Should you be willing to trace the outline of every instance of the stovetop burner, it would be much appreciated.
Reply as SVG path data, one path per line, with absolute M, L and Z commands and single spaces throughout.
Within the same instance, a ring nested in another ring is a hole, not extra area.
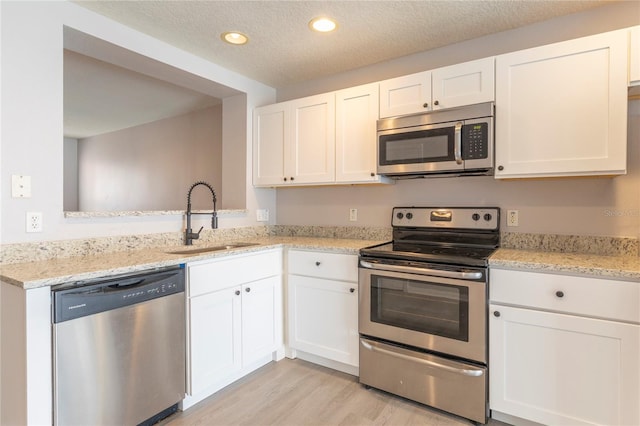
M 365 248 L 359 252 L 362 256 L 447 264 L 477 266 L 487 266 L 489 257 L 499 247 L 499 208 L 441 208 L 419 207 L 404 208 L 396 207 L 393 211 L 392 223 L 393 227 L 393 241 Z

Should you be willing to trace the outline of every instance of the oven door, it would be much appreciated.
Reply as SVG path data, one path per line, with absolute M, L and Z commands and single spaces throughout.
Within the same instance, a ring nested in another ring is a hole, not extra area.
M 377 173 L 390 175 L 464 170 L 464 162 L 462 158 L 462 122 L 431 125 L 426 125 L 404 128 L 378 131 L 377 135 L 378 141 L 378 162 Z
M 459 271 L 433 269 L 411 266 L 389 265 L 361 260 L 359 271 L 359 334 L 453 356 L 487 364 L 487 295 L 486 272 L 485 268 L 465 268 Z

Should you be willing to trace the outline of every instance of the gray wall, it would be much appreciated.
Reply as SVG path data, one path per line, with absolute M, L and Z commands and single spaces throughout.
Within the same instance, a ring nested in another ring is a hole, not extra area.
M 219 209 L 224 205 L 222 189 L 222 105 L 217 105 L 199 111 L 93 137 L 82 139 L 78 141 L 79 211 L 129 211 L 186 210 L 187 189 L 192 183 L 202 180 L 211 184 L 216 191 Z M 197 187 L 193 192 L 192 205 L 193 209 L 212 209 L 211 193 L 204 188 Z

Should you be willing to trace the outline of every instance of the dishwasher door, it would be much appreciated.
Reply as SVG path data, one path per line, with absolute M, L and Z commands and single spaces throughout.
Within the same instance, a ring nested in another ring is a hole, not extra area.
M 181 401 L 185 394 L 185 321 L 184 270 L 178 270 L 137 276 L 69 289 L 54 294 L 54 424 L 59 425 L 135 425 L 145 421 Z M 84 310 L 90 314 L 74 318 L 76 312 Z M 62 319 L 65 315 L 72 318 L 58 322 Z

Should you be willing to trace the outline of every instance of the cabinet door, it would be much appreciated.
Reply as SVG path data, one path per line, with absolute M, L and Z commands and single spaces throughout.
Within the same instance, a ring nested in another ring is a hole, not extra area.
M 630 45 L 630 53 L 629 74 L 630 84 L 636 86 L 640 85 L 640 26 L 636 26 L 631 29 L 630 34 L 631 38 Z
M 276 350 L 282 344 L 282 302 L 281 281 L 282 277 L 279 275 L 242 285 L 242 355 L 243 365 L 247 365 L 260 358 Z
M 432 70 L 432 89 L 433 109 L 436 110 L 493 101 L 495 97 L 494 81 L 495 77 L 494 68 L 495 58 L 491 57 Z
M 358 306 L 357 283 L 342 282 L 294 275 L 289 275 L 288 283 L 289 323 L 289 343 L 291 348 L 307 352 L 319 356 L 354 366 L 358 366 Z
M 287 103 L 280 103 L 254 109 L 253 120 L 253 184 L 257 186 L 268 186 L 284 184 L 285 171 L 286 141 L 288 137 L 289 117 L 287 113 Z
M 291 127 L 292 135 L 289 144 L 284 147 L 290 152 L 291 163 L 285 166 L 285 177 L 289 177 L 290 184 L 331 183 L 335 181 L 335 93 L 329 93 L 291 101 L 292 121 Z
M 380 97 L 380 118 L 384 118 L 429 111 L 432 109 L 431 100 L 431 72 L 427 71 L 387 80 L 383 81 L 379 83 Z
M 565 176 L 622 174 L 626 172 L 627 116 L 627 31 L 617 31 L 498 56 L 496 60 L 496 178 Z
M 640 326 L 635 325 L 511 307 L 490 305 L 490 409 L 544 424 L 568 424 L 635 425 L 640 424 L 640 410 L 638 402 L 640 398 Z
M 379 96 L 377 84 L 370 84 L 340 91 L 336 93 L 336 181 L 341 183 L 352 182 L 375 182 L 380 181 L 380 176 L 376 174 L 377 164 L 376 124 L 378 118 Z
M 190 394 L 194 395 L 200 392 L 240 370 L 241 366 L 241 302 L 240 287 L 226 289 L 189 299 L 190 308 L 189 327 L 189 362 Z

